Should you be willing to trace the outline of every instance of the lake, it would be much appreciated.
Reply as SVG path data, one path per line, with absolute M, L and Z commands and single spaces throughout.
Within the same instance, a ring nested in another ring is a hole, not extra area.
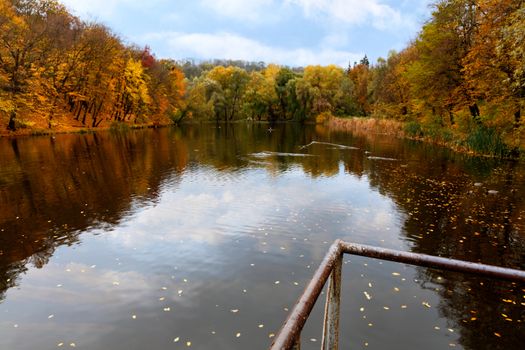
M 205 125 L 152 130 L 0 139 L 0 349 L 17 350 L 71 348 L 99 350 L 142 349 L 267 349 L 334 239 L 521 269 L 525 269 L 525 165 L 517 161 L 500 161 L 459 154 L 434 146 L 378 135 L 352 135 L 316 126 L 277 125 L 271 130 L 263 124 Z M 525 285 L 346 255 L 344 259 L 341 314 L 341 349 L 521 349 L 525 340 Z M 303 332 L 303 349 L 320 349 L 324 300 L 322 295 Z

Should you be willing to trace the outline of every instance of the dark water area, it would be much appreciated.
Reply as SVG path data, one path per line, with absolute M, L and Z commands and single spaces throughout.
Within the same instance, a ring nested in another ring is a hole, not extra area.
M 129 132 L 0 139 L 0 349 L 14 350 L 71 348 L 86 349 L 266 349 L 329 247 L 335 239 L 521 269 L 525 269 L 525 164 L 470 157 L 439 148 L 380 135 L 356 136 L 311 126 L 277 125 L 270 133 L 265 125 L 240 124 L 233 126 L 206 125 Z M 525 285 L 345 255 L 343 270 L 341 322 L 341 349 L 522 349 L 525 339 Z M 320 348 L 324 299 L 320 299 L 303 333 L 303 349 Z

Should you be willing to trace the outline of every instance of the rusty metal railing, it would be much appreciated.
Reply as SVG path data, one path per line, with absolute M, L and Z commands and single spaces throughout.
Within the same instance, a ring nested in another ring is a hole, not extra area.
M 337 350 L 339 335 L 339 318 L 341 283 L 341 274 L 343 255 L 348 254 L 380 259 L 420 266 L 473 274 L 485 277 L 501 279 L 519 282 L 525 282 L 525 271 L 505 268 L 421 254 L 405 252 L 345 242 L 337 239 L 332 245 L 309 283 L 295 305 L 272 344 L 269 350 L 279 350 L 300 349 L 300 334 L 326 282 L 330 278 L 325 307 L 323 334 L 321 350 Z

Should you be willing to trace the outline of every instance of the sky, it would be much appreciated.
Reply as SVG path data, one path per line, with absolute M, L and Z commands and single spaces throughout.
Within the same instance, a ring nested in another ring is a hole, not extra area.
M 148 45 L 158 58 L 207 60 L 212 59 L 229 59 L 271 63 L 294 66 L 338 64 L 343 67 L 360 60 L 366 53 L 372 63 L 380 57 L 386 57 L 390 50 L 401 50 L 416 37 L 421 27 L 430 16 L 429 0 L 127 0 L 61 0 L 76 15 L 85 20 L 101 22 L 109 27 L 127 43 L 143 46 Z

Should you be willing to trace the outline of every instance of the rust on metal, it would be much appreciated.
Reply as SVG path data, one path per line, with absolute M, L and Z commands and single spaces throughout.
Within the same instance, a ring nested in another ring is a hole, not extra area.
M 342 254 L 340 240 L 336 240 L 333 244 L 301 296 L 286 320 L 271 346 L 270 349 L 275 350 L 287 350 L 291 349 L 300 333 L 322 290 L 331 272 L 337 257 Z
M 383 248 L 374 247 L 365 245 L 344 242 L 340 241 L 344 253 L 397 262 L 420 266 L 447 270 L 452 271 L 475 274 L 481 276 L 520 282 L 525 282 L 525 271 L 506 268 L 445 258 L 422 254 L 399 251 Z
M 292 350 L 300 350 L 301 348 L 301 339 L 300 334 L 298 335 L 292 347 Z

